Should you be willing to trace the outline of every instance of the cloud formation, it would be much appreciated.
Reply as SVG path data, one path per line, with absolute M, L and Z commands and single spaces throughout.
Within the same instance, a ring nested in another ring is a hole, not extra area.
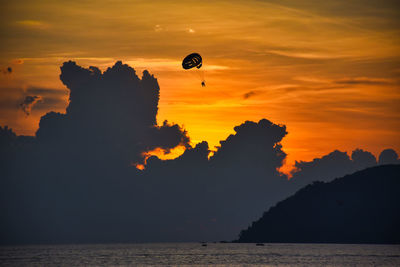
M 225 140 L 221 141 L 218 150 L 208 159 L 210 151 L 207 142 L 201 142 L 193 148 L 189 148 L 177 159 L 163 161 L 155 156 L 148 158 L 146 168 L 143 173 L 146 181 L 151 181 L 152 188 L 147 191 L 149 198 L 164 199 L 157 206 L 160 213 L 164 210 L 168 210 L 176 216 L 169 218 L 165 232 L 170 234 L 172 239 L 174 235 L 185 237 L 180 240 L 217 240 L 230 239 L 237 233 L 235 229 L 240 229 L 240 225 L 247 225 L 249 218 L 256 218 L 262 211 L 263 207 L 271 205 L 283 196 L 288 194 L 291 189 L 285 176 L 281 175 L 277 170 L 282 165 L 286 155 L 281 149 L 280 142 L 286 134 L 285 126 L 275 124 L 263 118 L 258 122 L 248 121 L 234 128 L 235 133 L 231 135 Z M 176 225 L 180 225 L 185 231 L 176 231 L 172 230 Z M 165 177 L 158 181 L 156 177 Z
M 391 149 L 386 149 L 382 151 L 379 156 L 379 164 L 383 165 L 388 164 L 400 164 L 400 160 L 395 150 Z
M 311 161 L 301 161 L 295 163 L 295 168 L 292 172 L 292 181 L 297 185 L 302 186 L 317 181 L 323 181 L 327 182 L 339 177 L 367 168 L 378 165 L 393 164 L 399 164 L 400 161 L 396 152 L 392 149 L 386 149 L 381 152 L 379 156 L 379 160 L 377 161 L 376 157 L 370 152 L 361 149 L 357 149 L 352 152 L 351 159 L 347 153 L 336 150 L 320 158 L 316 158 Z
M 388 79 L 377 78 L 359 77 L 358 78 L 354 78 L 342 79 L 334 81 L 336 84 L 355 85 L 387 85 L 392 83 L 392 81 Z
M 69 104 L 66 110 L 66 114 L 49 114 L 41 118 L 40 125 L 44 125 L 38 130 L 37 135 L 40 139 L 47 140 L 49 135 L 53 135 L 53 123 L 62 123 L 63 130 L 60 137 L 67 143 L 71 142 L 70 138 L 76 138 L 79 144 L 91 150 L 89 146 L 100 147 L 105 144 L 114 147 L 118 147 L 123 151 L 114 151 L 123 158 L 126 163 L 143 162 L 142 152 L 152 150 L 157 147 L 167 150 L 180 145 L 187 146 L 189 142 L 186 132 L 177 125 L 165 123 L 161 126 L 157 126 L 156 116 L 158 111 L 159 87 L 157 80 L 148 71 L 144 71 L 141 80 L 136 74 L 135 70 L 127 65 L 117 62 L 113 67 L 109 68 L 103 73 L 96 67 L 83 68 L 70 61 L 62 65 L 60 78 L 70 91 Z
M 35 105 L 35 110 L 39 110 L 48 111 L 54 109 L 54 107 L 59 106 L 65 106 L 66 104 L 67 91 L 65 90 L 61 90 L 53 88 L 28 87 L 25 91 L 25 94 L 40 96 L 41 97 L 40 101 L 36 102 Z
M 35 95 L 33 96 L 29 95 L 25 97 L 22 103 L 20 103 L 20 107 L 27 117 L 28 116 L 29 116 L 33 107 L 34 107 L 36 103 L 42 100 L 41 96 L 37 96 Z
M 0 127 L 0 171 L 1 175 L 0 204 L 3 214 L 0 224 L 0 241 L 7 244 L 16 243 L 73 243 L 169 241 L 233 240 L 241 229 L 260 216 L 263 211 L 289 195 L 302 185 L 314 179 L 330 179 L 377 163 L 376 159 L 368 152 L 361 150 L 354 151 L 351 159 L 346 153 L 337 151 L 311 162 L 297 162 L 293 180 L 278 172 L 287 157 L 280 142 L 287 134 L 286 127 L 262 118 L 259 122 L 247 121 L 235 127 L 234 132 L 223 141 L 211 157 L 208 143 L 204 141 L 192 146 L 187 132 L 178 125 L 165 121 L 159 125 L 156 120 L 160 90 L 157 79 L 146 70 L 140 79 L 133 68 L 120 62 L 102 72 L 96 67 L 83 68 L 70 60 L 62 65 L 60 78 L 69 91 L 69 103 L 65 113 L 50 112 L 42 116 L 36 136 L 19 136 L 7 127 Z M 185 147 L 184 153 L 176 159 L 162 160 L 155 156 L 148 157 L 145 168 L 142 172 L 134 164 L 145 164 L 146 152 L 159 148 L 166 153 L 178 146 Z M 30 88 L 30 92 L 50 96 L 54 92 L 41 88 Z M 383 156 L 385 163 L 390 156 Z
M 286 157 L 279 142 L 287 134 L 285 126 L 275 124 L 265 119 L 255 122 L 248 121 L 234 128 L 235 134 L 220 142 L 220 146 L 211 158 L 207 142 L 202 142 L 192 147 L 187 133 L 178 125 L 166 121 L 158 125 L 156 119 L 159 97 L 158 81 L 146 70 L 140 79 L 134 69 L 119 62 L 102 73 L 97 67 L 82 68 L 72 61 L 63 63 L 60 78 L 69 90 L 69 103 L 65 113 L 50 112 L 42 116 L 36 136 L 27 138 L 16 136 L 8 127 L 1 131 L 3 164 L 2 173 L 8 173 L 3 180 L 1 206 L 10 211 L 0 228 L 2 239 L 8 242 L 48 242 L 54 238 L 60 242 L 137 241 L 184 241 L 233 239 L 235 234 L 268 206 L 283 197 L 289 190 L 286 178 L 277 171 Z M 140 172 L 133 164 L 144 164 L 145 152 L 158 148 L 166 153 L 178 146 L 184 146 L 187 150 L 179 157 L 172 160 L 161 160 L 154 156 L 147 159 L 146 169 Z M 17 223 L 21 219 L 32 226 L 34 230 L 20 228 Z M 31 93 L 52 94 L 47 90 L 41 88 L 29 88 Z M 109 225 L 118 230 L 109 232 Z M 48 220 L 55 222 L 49 226 Z
M 258 92 L 256 91 L 249 91 L 244 94 L 243 95 L 243 99 L 247 99 L 258 94 Z
M 320 158 L 316 158 L 311 161 L 296 161 L 295 168 L 292 172 L 292 177 L 291 179 L 293 183 L 300 187 L 315 181 L 323 181 L 327 182 L 339 177 L 352 173 L 356 171 L 375 166 L 377 163 L 375 156 L 369 152 L 361 149 L 357 149 L 352 152 L 351 159 L 347 153 L 336 150 Z
M 371 153 L 367 151 L 365 151 L 361 149 L 357 149 L 352 152 L 351 159 L 354 166 L 355 171 L 361 170 L 369 167 L 373 167 L 373 166 L 377 165 L 377 161 L 374 155 Z

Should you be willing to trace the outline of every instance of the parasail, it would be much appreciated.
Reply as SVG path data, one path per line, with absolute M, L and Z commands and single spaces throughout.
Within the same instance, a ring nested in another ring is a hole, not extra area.
M 202 65 L 202 57 L 197 53 L 192 53 L 184 58 L 182 62 L 182 67 L 185 69 L 190 69 L 195 67 L 199 69 Z
M 194 68 L 196 71 L 196 74 L 200 77 L 201 81 L 201 84 L 204 88 L 205 84 L 204 75 L 204 71 L 196 70 L 201 68 L 203 63 L 202 58 L 198 53 L 193 53 L 191 54 L 190 54 L 183 59 L 182 64 L 183 69 L 188 70 Z

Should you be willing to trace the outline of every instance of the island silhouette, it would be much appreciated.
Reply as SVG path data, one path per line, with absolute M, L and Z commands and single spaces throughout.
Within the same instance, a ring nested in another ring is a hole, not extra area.
M 366 169 L 334 180 L 328 183 L 320 182 L 315 182 L 302 188 L 292 196 L 278 203 L 263 214 L 261 218 L 254 222 L 246 230 L 242 230 L 236 242 L 252 242 L 257 243 L 261 242 L 270 243 L 274 242 L 285 243 L 369 243 L 400 244 L 400 165 L 386 165 Z

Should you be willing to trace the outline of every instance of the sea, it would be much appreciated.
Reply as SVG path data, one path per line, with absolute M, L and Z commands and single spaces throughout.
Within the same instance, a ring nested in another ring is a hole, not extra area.
M 79 245 L 41 245 L 19 246 L 0 246 L 0 266 L 400 266 L 400 245 L 321 244 L 257 244 L 217 243 L 145 243 L 143 244 L 101 244 Z

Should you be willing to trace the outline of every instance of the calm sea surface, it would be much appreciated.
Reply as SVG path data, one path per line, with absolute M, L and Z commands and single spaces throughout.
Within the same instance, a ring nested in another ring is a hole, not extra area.
M 198 243 L 161 243 L 159 244 L 116 244 L 94 245 L 56 245 L 46 246 L 42 245 L 28 246 L 0 247 L 0 266 L 7 266 L 212 266 L 251 266 L 255 265 L 262 266 L 400 266 L 400 245 L 359 245 L 325 244 L 266 244 L 260 247 L 253 244 L 222 244 L 208 243 L 206 247 Z

